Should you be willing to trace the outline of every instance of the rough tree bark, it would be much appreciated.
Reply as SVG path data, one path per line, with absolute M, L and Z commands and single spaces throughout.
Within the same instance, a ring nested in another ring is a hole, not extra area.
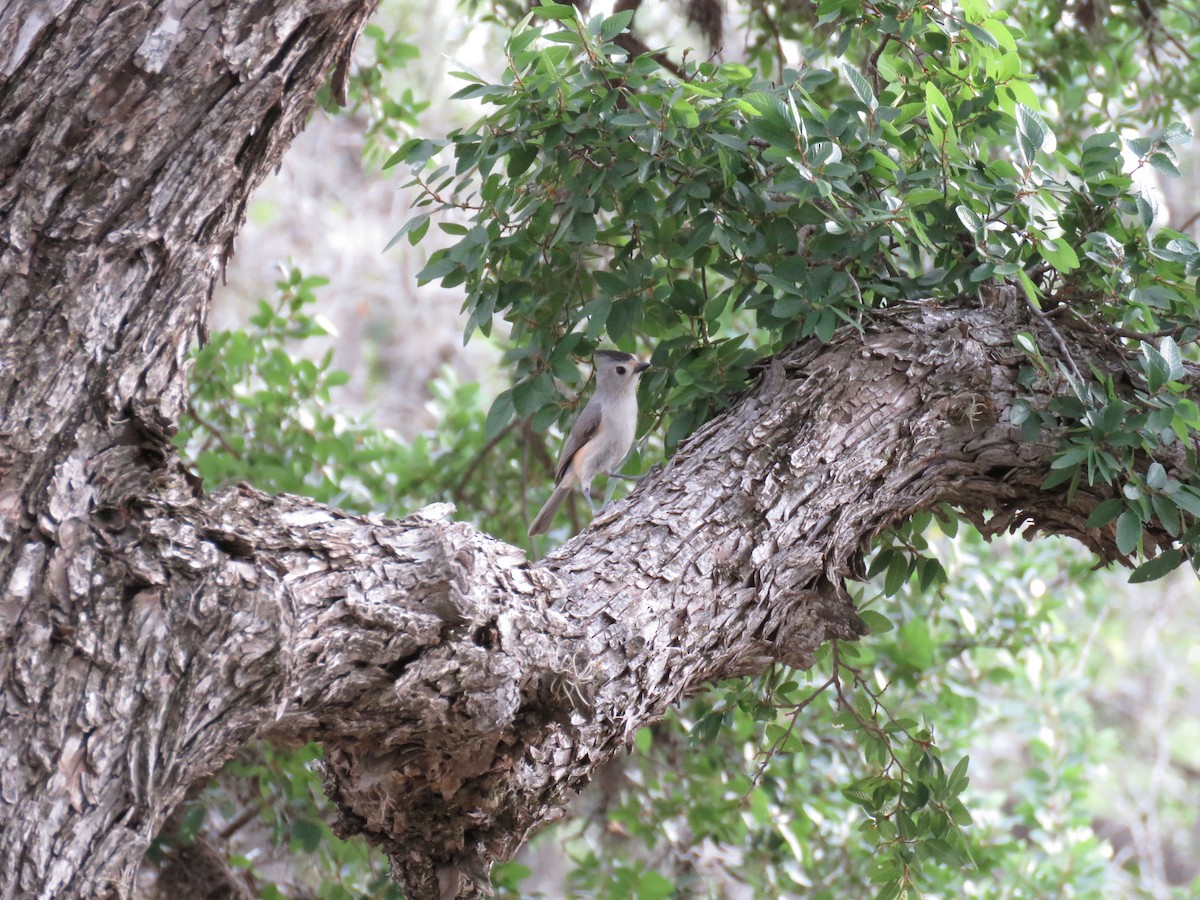
M 1023 444 L 1007 417 L 1023 359 L 1011 348 L 1014 331 L 1041 331 L 1012 289 L 997 285 L 958 309 L 917 303 L 878 319 L 864 336 L 846 329 L 829 344 L 799 347 L 765 364 L 759 385 L 583 534 L 539 564 L 432 507 L 399 522 L 351 516 L 298 497 L 270 497 L 241 486 L 203 497 L 180 468 L 168 440 L 183 401 L 183 365 L 252 190 L 300 127 L 322 78 L 345 54 L 372 5 L 334 0 L 52 4 L 16 0 L 0 20 L 0 541 L 0 898 L 125 895 L 145 847 L 182 796 L 254 737 L 322 741 L 341 834 L 360 833 L 386 850 L 412 898 L 480 894 L 492 860 L 511 856 L 531 829 L 559 815 L 570 794 L 670 704 L 714 679 L 760 671 L 774 659 L 805 667 L 823 640 L 854 638 L 863 630 L 844 590 L 872 536 L 917 510 L 952 502 L 988 532 L 1028 526 L 1075 535 L 1105 558 L 1117 557 L 1111 534 L 1084 526 L 1099 495 L 1041 493 L 1052 444 Z M 1111 347 L 1069 334 L 1078 363 L 1118 372 Z

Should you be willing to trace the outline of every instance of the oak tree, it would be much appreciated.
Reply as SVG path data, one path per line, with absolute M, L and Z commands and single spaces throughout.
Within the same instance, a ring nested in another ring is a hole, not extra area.
M 1151 579 L 1190 559 L 1200 531 L 1192 363 L 1199 250 L 1187 234 L 1167 227 L 1133 171 L 1173 171 L 1185 132 L 1166 105 L 1115 109 L 1103 90 L 1140 71 L 1113 66 L 1088 84 L 1086 55 L 1062 53 L 1059 77 L 1031 65 L 1020 20 L 980 3 L 869 5 L 833 1 L 750 16 L 762 41 L 744 62 L 693 61 L 647 50 L 631 30 L 636 4 L 605 18 L 553 3 L 514 23 L 500 80 L 467 74 L 462 96 L 488 105 L 476 127 L 405 143 L 395 154 L 425 191 L 423 209 L 400 233 L 420 241 L 435 214 L 455 242 L 433 254 L 420 279 L 466 288 L 469 331 L 506 319 L 514 383 L 491 407 L 483 440 L 540 432 L 571 417 L 562 386 L 582 386 L 576 362 L 604 343 L 653 353 L 641 406 L 667 454 L 633 491 L 539 561 L 433 505 L 392 520 L 242 485 L 204 491 L 171 442 L 186 401 L 186 365 L 251 192 L 301 127 L 327 75 L 339 94 L 372 3 L 17 4 L 0 29 L 4 236 L 0 256 L 0 520 L 4 631 L 0 717 L 0 895 L 57 897 L 127 893 L 146 847 L 184 798 L 252 739 L 320 743 L 339 834 L 360 834 L 387 853 L 394 876 L 412 898 L 486 894 L 493 862 L 508 859 L 602 767 L 681 700 L 715 681 L 829 661 L 842 714 L 867 737 L 882 772 L 847 792 L 868 812 L 880 851 L 879 883 L 898 897 L 924 862 L 964 864 L 963 765 L 945 766 L 919 724 L 880 723 L 867 693 L 848 698 L 856 639 L 887 621 L 852 589 L 873 567 L 893 585 L 937 579 L 936 562 L 914 550 L 933 512 L 989 535 L 1013 530 L 1075 537 L 1101 560 L 1136 564 L 1134 578 Z M 1128 50 L 1121 28 L 1141 27 L 1143 54 L 1171 57 L 1169 10 L 1130 24 L 1087 22 L 1082 3 L 1073 22 Z M 802 65 L 785 46 L 816 39 Z M 1046 31 L 1066 46 L 1070 26 Z

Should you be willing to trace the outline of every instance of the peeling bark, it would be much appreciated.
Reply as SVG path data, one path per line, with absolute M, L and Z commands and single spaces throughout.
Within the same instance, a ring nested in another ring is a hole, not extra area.
M 1022 443 L 1008 416 L 1023 359 L 1011 346 L 1015 331 L 1042 332 L 1011 288 L 998 286 L 956 309 L 918 303 L 878 317 L 864 335 L 846 328 L 828 345 L 802 345 L 766 363 L 757 388 L 690 439 L 668 464 L 541 564 L 431 507 L 399 522 L 350 515 L 295 496 L 270 497 L 243 486 L 200 497 L 168 444 L 183 399 L 182 366 L 251 191 L 302 124 L 320 80 L 347 51 L 371 4 L 316 0 L 310 3 L 81 4 L 61 0 L 52 7 L 26 2 L 0 23 L 0 539 L 0 898 L 125 895 L 145 847 L 179 801 L 252 737 L 324 743 L 329 793 L 341 812 L 336 828 L 384 847 L 411 898 L 482 894 L 491 862 L 511 856 L 532 829 L 560 815 L 569 796 L 671 704 L 719 678 L 758 672 L 775 660 L 805 668 L 822 642 L 863 632 L 846 590 L 872 536 L 919 510 L 951 502 L 988 532 L 1027 527 L 1075 535 L 1108 560 L 1117 556 L 1111 532 L 1086 529 L 1099 494 L 1040 492 L 1054 441 Z M 1071 334 L 1078 362 L 1117 373 L 1116 349 Z

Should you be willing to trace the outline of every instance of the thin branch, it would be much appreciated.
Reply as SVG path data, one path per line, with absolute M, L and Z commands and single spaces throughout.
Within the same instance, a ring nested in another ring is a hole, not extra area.
M 774 741 L 766 751 L 763 760 L 752 778 L 750 786 L 741 799 L 740 804 L 745 804 L 751 792 L 761 783 L 765 770 L 771 761 L 778 753 L 793 732 L 801 714 L 805 708 L 837 681 L 836 670 L 833 675 L 792 708 L 791 721 L 786 731 Z
M 499 443 L 519 425 L 523 424 L 524 419 L 513 419 L 497 434 L 491 439 L 485 443 L 472 460 L 466 471 L 461 477 L 452 492 L 452 498 L 456 503 L 460 501 L 467 485 L 484 460 Z
M 222 829 L 218 833 L 221 839 L 227 841 L 234 835 L 244 827 L 259 816 L 260 810 L 256 807 L 252 806 L 245 809 L 234 819 Z
M 1185 231 L 1195 224 L 1200 217 L 1200 210 L 1197 210 L 1176 229 L 1181 232 Z
M 1056 316 L 1061 313 L 1066 313 L 1073 317 L 1062 320 L 1065 326 L 1079 330 L 1084 330 L 1094 334 L 1104 334 L 1144 342 L 1150 342 L 1158 340 L 1165 336 L 1178 334 L 1178 329 L 1162 329 L 1152 332 L 1141 332 L 1120 326 L 1116 326 L 1105 323 L 1097 324 L 1088 320 L 1077 310 L 1065 303 L 1060 302 L 1058 306 L 1044 313 L 1047 317 Z
M 649 55 L 660 65 L 682 80 L 686 77 L 682 69 L 661 52 L 652 52 L 649 46 L 632 32 L 632 27 L 615 38 L 614 42 L 633 57 L 644 55 Z M 641 5 L 641 0 L 618 0 L 614 7 L 614 13 L 618 13 L 632 10 L 636 14 Z
M 686 75 L 682 68 L 676 64 L 662 51 L 653 52 L 647 44 L 631 32 L 624 32 L 613 41 L 633 57 L 644 55 L 648 55 L 660 65 L 682 80 L 686 80 Z
M 1031 298 L 1022 291 L 1022 295 L 1025 296 L 1026 304 L 1035 317 L 1053 336 L 1065 361 L 1076 378 L 1082 383 L 1085 379 L 1076 363 L 1068 345 L 1049 315 L 1033 302 Z

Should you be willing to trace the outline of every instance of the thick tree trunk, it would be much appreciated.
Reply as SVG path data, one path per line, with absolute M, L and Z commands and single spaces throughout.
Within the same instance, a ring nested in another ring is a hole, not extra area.
M 249 609 L 227 621 L 221 595 L 183 597 L 162 589 L 175 578 L 158 560 L 120 556 L 112 540 L 150 499 L 188 496 L 167 440 L 184 399 L 183 366 L 194 337 L 203 331 L 212 285 L 222 270 L 251 190 L 274 165 L 311 110 L 313 94 L 351 45 L 375 3 L 338 0 L 125 3 L 118 0 L 14 0 L 0 9 L 0 563 L 2 648 L 0 658 L 0 896 L 87 897 L 127 883 L 143 849 L 185 786 L 227 759 L 229 747 L 205 737 L 208 714 L 185 694 L 214 687 L 222 647 L 274 646 L 243 625 L 263 628 L 280 615 L 279 609 Z M 255 715 L 225 710 L 219 728 L 246 737 L 255 732 Z M 243 684 L 242 696 L 261 707 L 272 690 L 261 684 Z
M 1023 358 L 1012 350 L 1012 333 L 1040 329 L 1010 288 L 989 291 L 990 305 L 959 310 L 919 304 L 888 316 L 865 335 L 845 329 L 831 344 L 804 346 L 769 362 L 752 394 L 692 438 L 667 466 L 542 564 L 448 517 L 449 508 L 429 508 L 399 523 L 347 515 L 298 497 L 271 498 L 243 486 L 200 497 L 180 470 L 166 438 L 181 407 L 183 362 L 251 190 L 300 126 L 316 88 L 364 21 L 369 3 L 68 4 L 29 3 L 0 25 L 0 211 L 0 416 L 0 897 L 83 897 L 125 893 L 146 845 L 180 799 L 254 736 L 324 742 L 341 833 L 360 833 L 386 849 L 411 897 L 470 895 L 482 890 L 491 860 L 510 856 L 532 828 L 557 816 L 572 792 L 670 704 L 714 679 L 759 671 L 774 659 L 805 667 L 821 642 L 862 632 L 844 586 L 872 536 L 918 510 L 952 502 L 990 531 L 1026 525 L 1075 535 L 1111 559 L 1112 535 L 1084 527 L 1098 496 L 1040 493 L 1052 445 L 1022 443 L 1007 417 Z M 1100 346 L 1077 345 L 1077 360 L 1116 371 Z

